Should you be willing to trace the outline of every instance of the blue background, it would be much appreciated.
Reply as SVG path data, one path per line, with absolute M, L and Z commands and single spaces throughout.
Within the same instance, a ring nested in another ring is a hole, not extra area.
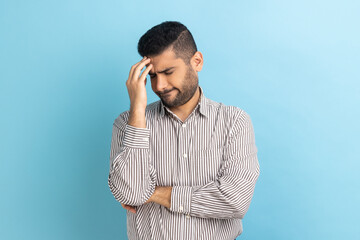
M 204 58 L 204 66 L 198 77 L 206 97 L 228 105 L 238 106 L 249 113 L 253 122 L 261 172 L 250 208 L 243 221 L 244 233 L 237 239 L 360 239 L 359 217 L 360 211 L 359 137 L 360 97 L 359 68 L 360 64 L 359 1 L 184 1 L 172 3 L 168 1 L 69 1 L 34 1 L 0 0 L 0 7 L 0 192 L 0 239 L 126 239 L 126 212 L 112 195 L 107 184 L 112 123 L 119 114 L 128 109 L 130 104 L 125 83 L 131 66 L 141 59 L 136 50 L 138 40 L 149 28 L 166 20 L 176 20 L 185 24 L 191 31 Z M 159 100 L 148 83 L 148 103 Z

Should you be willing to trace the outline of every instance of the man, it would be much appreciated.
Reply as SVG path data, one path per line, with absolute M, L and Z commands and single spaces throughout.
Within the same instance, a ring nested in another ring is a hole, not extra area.
M 250 117 L 244 110 L 234 106 L 228 106 L 206 98 L 202 89 L 198 84 L 198 73 L 203 67 L 203 56 L 197 49 L 191 33 L 183 24 L 173 21 L 166 21 L 148 30 L 139 40 L 138 51 L 141 56 L 145 56 L 142 60 L 132 66 L 126 84 L 130 99 L 130 110 L 121 113 L 114 121 L 110 157 L 109 187 L 115 198 L 127 210 L 127 233 L 129 239 L 217 239 L 234 239 L 242 233 L 242 220 L 249 207 L 257 180 L 260 172 L 253 128 Z M 148 104 L 145 85 L 147 73 L 151 78 L 151 88 L 161 100 Z

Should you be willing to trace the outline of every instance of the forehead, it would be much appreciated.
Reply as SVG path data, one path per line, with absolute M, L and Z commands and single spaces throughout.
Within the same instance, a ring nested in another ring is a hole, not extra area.
M 150 62 L 153 66 L 151 70 L 150 69 L 150 73 L 154 73 L 160 71 L 162 71 L 167 68 L 171 67 L 175 67 L 181 65 L 183 62 L 184 61 L 180 58 L 176 58 L 176 57 L 173 51 L 169 50 L 165 50 L 165 51 L 158 55 L 154 56 L 146 56 L 149 57 L 151 60 L 151 62 Z

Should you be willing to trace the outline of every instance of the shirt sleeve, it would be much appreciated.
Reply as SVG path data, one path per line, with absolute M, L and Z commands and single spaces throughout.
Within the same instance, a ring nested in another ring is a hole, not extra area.
M 228 142 L 225 148 L 224 159 L 224 163 L 220 169 L 216 179 L 202 186 L 173 186 L 171 194 L 171 204 L 170 211 L 186 214 L 197 217 L 206 218 L 221 218 L 225 219 L 232 218 L 238 218 L 242 219 L 248 210 L 254 191 L 255 185 L 260 173 L 259 163 L 257 157 L 257 148 L 255 144 L 255 139 L 253 127 L 250 117 L 244 110 L 238 116 L 229 134 Z
M 127 122 L 121 114 L 115 121 L 113 125 L 111 145 L 110 156 L 110 169 L 108 179 L 108 184 L 110 189 L 116 200 L 122 203 L 133 206 L 138 206 L 143 204 L 151 197 L 155 190 L 156 176 L 156 171 L 150 163 L 149 146 L 150 129 L 146 128 L 138 128 L 127 124 Z

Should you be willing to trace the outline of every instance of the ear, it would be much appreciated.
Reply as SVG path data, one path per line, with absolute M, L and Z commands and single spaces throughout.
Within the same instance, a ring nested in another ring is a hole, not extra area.
M 191 64 L 194 70 L 198 72 L 201 71 L 203 64 L 203 56 L 201 52 L 199 51 L 197 51 L 193 56 L 191 59 Z

